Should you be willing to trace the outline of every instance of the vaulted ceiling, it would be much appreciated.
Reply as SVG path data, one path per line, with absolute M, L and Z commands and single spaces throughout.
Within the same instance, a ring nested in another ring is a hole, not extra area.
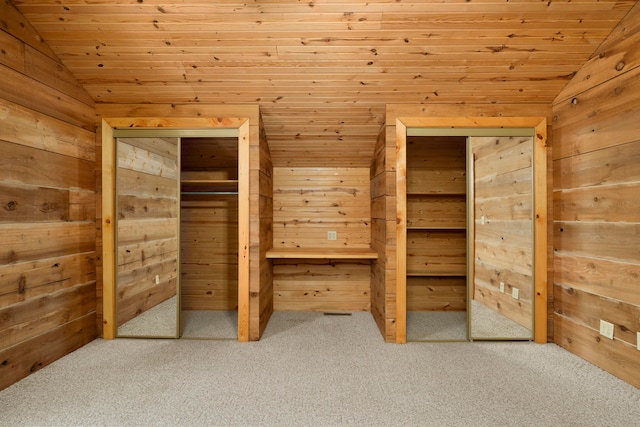
M 259 103 L 271 149 L 277 163 L 286 164 L 293 157 L 342 165 L 367 165 L 382 122 L 386 103 L 550 103 L 636 1 L 632 0 L 453 0 L 243 0 L 14 0 L 15 4 L 97 103 Z

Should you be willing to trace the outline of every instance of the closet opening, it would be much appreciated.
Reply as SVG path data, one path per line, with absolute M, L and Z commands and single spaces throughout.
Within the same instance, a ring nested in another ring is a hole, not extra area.
M 542 118 L 416 118 L 396 119 L 397 175 L 397 272 L 398 333 L 395 341 L 532 340 L 546 343 L 546 210 L 546 120 Z
M 248 271 L 248 240 L 248 142 L 246 121 L 237 118 L 239 126 L 200 129 L 128 128 L 109 128 L 103 142 L 103 253 L 105 267 L 103 280 L 104 334 L 106 339 L 119 337 L 217 339 L 238 339 L 248 335 Z

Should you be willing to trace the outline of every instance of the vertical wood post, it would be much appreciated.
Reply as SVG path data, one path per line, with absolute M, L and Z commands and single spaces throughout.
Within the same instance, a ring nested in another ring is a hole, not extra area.
M 115 188 L 116 180 L 115 173 L 116 165 L 115 142 L 113 136 L 113 128 L 103 119 L 102 124 L 102 238 L 103 242 L 102 249 L 103 273 L 103 338 L 107 340 L 114 339 L 116 335 L 117 323 L 115 305 L 115 201 Z

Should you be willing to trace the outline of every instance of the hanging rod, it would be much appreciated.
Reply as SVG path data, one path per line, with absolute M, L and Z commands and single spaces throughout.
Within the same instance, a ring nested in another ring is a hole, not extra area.
M 211 191 L 202 191 L 198 192 L 194 191 L 187 191 L 185 192 L 181 192 L 181 195 L 236 195 L 240 194 L 237 191 L 233 192 Z

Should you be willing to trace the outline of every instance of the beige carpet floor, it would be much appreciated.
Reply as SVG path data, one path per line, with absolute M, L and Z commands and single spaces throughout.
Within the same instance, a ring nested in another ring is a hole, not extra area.
M 465 341 L 469 338 L 467 312 L 420 311 L 420 312 L 407 312 L 407 339 L 413 341 Z M 471 339 L 503 339 L 524 340 L 532 338 L 532 332 L 515 322 L 499 314 L 478 302 L 472 301 Z
M 475 342 L 384 344 L 370 313 L 356 313 L 350 316 L 327 316 L 317 313 L 275 313 L 260 342 L 244 343 L 228 340 L 166 340 L 118 339 L 111 341 L 97 340 L 0 392 L 0 426 L 349 426 L 638 426 L 640 418 L 640 390 L 620 380 L 553 344 L 539 345 L 528 342 Z

